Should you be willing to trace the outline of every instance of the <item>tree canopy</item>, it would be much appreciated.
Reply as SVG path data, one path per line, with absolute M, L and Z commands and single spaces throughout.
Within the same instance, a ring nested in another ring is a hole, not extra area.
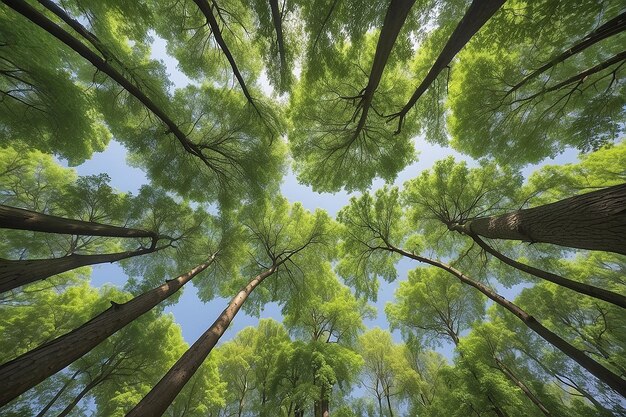
M 496 0 L 391 0 L 366 2 L 338 0 L 155 0 L 143 3 L 118 0 L 0 0 L 0 414 L 10 416 L 273 416 L 296 417 L 497 416 L 626 416 L 626 142 L 625 13 L 622 1 Z M 126 162 L 107 159 L 104 171 L 84 175 L 84 166 L 114 141 L 126 150 Z M 112 184 L 132 166 L 147 178 L 135 191 Z M 96 283 L 103 264 L 118 264 L 118 285 Z M 201 332 L 189 338 L 178 312 L 191 313 Z M 344 206 L 335 214 L 320 209 L 331 199 Z M 297 199 L 288 200 L 290 179 L 299 182 Z M 229 332 L 231 323 L 251 323 Z M 210 316 L 198 312 L 204 303 Z

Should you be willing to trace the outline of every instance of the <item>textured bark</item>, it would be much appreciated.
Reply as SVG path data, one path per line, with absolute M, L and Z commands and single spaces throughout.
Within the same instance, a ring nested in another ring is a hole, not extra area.
M 211 162 L 203 155 L 201 149 L 193 143 L 174 121 L 154 102 L 126 77 L 88 47 L 23 0 L 0 0 L 11 8 L 25 17 L 35 24 L 55 37 L 91 63 L 97 69 L 110 77 L 138 100 L 165 124 L 170 132 L 177 138 L 187 152 L 201 159 L 209 168 L 213 169 Z M 78 33 L 89 32 L 83 27 Z M 68 21 L 74 20 L 67 16 L 64 20 Z M 80 24 L 75 20 L 72 27 Z M 59 9 L 54 12 L 59 14 Z M 92 41 L 88 36 L 87 40 Z M 61 9 L 60 13 L 64 13 Z
M 533 243 L 540 242 L 549 243 L 567 247 L 611 252 L 626 254 L 626 184 L 621 184 L 533 208 L 520 210 L 502 215 L 475 219 L 459 227 L 462 231 L 493 239 L 519 240 Z
M 585 295 L 611 303 L 622 308 L 626 308 L 626 297 L 620 294 L 587 284 L 574 281 L 552 273 L 530 266 L 512 259 L 495 250 L 476 235 L 469 235 L 477 244 L 487 252 L 491 254 L 506 264 L 527 273 Z M 454 225 L 451 229 L 455 230 Z
M 91 350 L 107 338 L 176 292 L 186 283 L 209 266 L 215 258 L 214 254 L 208 261 L 195 267 L 190 271 L 123 304 L 111 302 L 112 306 L 78 328 L 14 359 L 0 366 L 0 406 L 4 405 L 16 397 L 67 366 Z
M 285 81 L 282 74 L 287 70 L 286 58 L 286 54 L 284 42 L 284 38 L 282 28 L 282 17 L 279 8 L 278 0 L 269 0 L 270 7 L 271 11 L 272 22 L 276 33 L 276 38 L 280 62 L 281 68 L 281 87 L 285 87 Z
M 207 330 L 183 355 L 170 369 L 166 374 L 153 388 L 126 416 L 131 417 L 139 417 L 148 416 L 157 417 L 163 414 L 184 386 L 197 370 L 206 358 L 230 324 L 249 295 L 261 282 L 276 271 L 276 266 L 274 266 L 253 279 L 229 302 L 227 307 Z
M 108 254 L 86 255 L 81 255 L 73 254 L 65 257 L 46 259 L 24 260 L 8 260 L 0 259 L 0 293 L 40 280 L 42 280 L 60 273 L 85 266 L 103 263 L 110 263 L 125 259 L 150 253 L 157 251 L 160 248 L 148 248 L 139 250 Z
M 532 316 L 515 304 L 509 301 L 481 282 L 473 280 L 451 266 L 436 260 L 420 256 L 396 247 L 390 246 L 386 250 L 397 253 L 408 258 L 437 267 L 446 271 L 457 277 L 462 283 L 472 286 L 496 303 L 515 315 L 519 319 L 528 327 L 553 346 L 562 352 L 601 381 L 626 398 L 626 381 L 599 363 L 585 355 L 582 351 L 576 348 L 540 323 Z
M 537 406 L 542 413 L 547 417 L 552 415 L 539 398 L 536 397 L 524 382 L 519 379 L 504 363 L 494 356 L 494 359 L 497 365 L 499 370 L 523 392 L 530 401 Z
M 374 58 L 367 85 L 359 96 L 360 100 L 357 105 L 357 109 L 355 115 L 361 112 L 359 120 L 353 136 L 353 141 L 357 138 L 365 126 L 370 108 L 373 100 L 374 94 L 381 80 L 386 65 L 398 35 L 410 11 L 416 0 L 391 0 L 388 8 L 385 17 L 378 41 Z
M 442 70 L 447 67 L 456 55 L 505 2 L 505 0 L 473 0 L 465 14 L 449 38 L 446 44 L 440 54 L 424 79 L 418 87 L 404 107 L 397 113 L 391 116 L 391 119 L 395 118 L 399 118 L 398 133 L 401 129 L 403 120 L 408 112 L 434 81 Z
M 566 50 L 549 61 L 525 77 L 511 88 L 506 94 L 509 95 L 531 80 L 552 68 L 570 57 L 579 53 L 591 46 L 607 38 L 622 32 L 626 29 L 626 12 L 624 12 L 604 24 L 593 31 Z
M 4 205 L 0 205 L 0 228 L 26 230 L 49 233 L 96 236 L 139 238 L 144 237 L 153 239 L 157 239 L 157 235 L 153 232 L 149 231 L 115 226 L 92 222 L 77 220 L 49 215 L 33 211 L 8 206 Z

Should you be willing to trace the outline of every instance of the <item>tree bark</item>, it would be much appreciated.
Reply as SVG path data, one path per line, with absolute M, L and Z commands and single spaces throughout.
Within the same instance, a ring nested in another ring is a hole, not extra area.
M 27 260 L 8 260 L 0 259 L 0 293 L 40 280 L 42 280 L 57 274 L 84 266 L 105 263 L 110 263 L 133 257 L 151 253 L 160 249 L 158 248 L 147 248 L 133 251 L 129 251 L 117 253 L 90 255 L 80 255 L 74 254 L 58 258 Z
M 601 381 L 626 398 L 626 381 L 599 363 L 585 355 L 582 351 L 576 348 L 550 330 L 545 327 L 532 316 L 515 304 L 505 299 L 483 283 L 473 280 L 454 268 L 448 265 L 433 259 L 423 257 L 396 247 L 390 246 L 385 249 L 401 255 L 442 269 L 454 275 L 463 283 L 471 286 L 477 289 L 487 297 L 513 314 L 532 330 L 553 346 L 562 352 Z
M 0 205 L 0 228 L 26 230 L 49 233 L 79 235 L 135 238 L 146 238 L 157 239 L 156 233 L 149 231 L 115 226 L 92 222 L 70 219 L 4 205 Z
M 230 302 L 227 307 L 207 330 L 182 356 L 156 385 L 126 416 L 131 417 L 139 417 L 148 416 L 157 417 L 162 415 L 203 362 L 226 330 L 249 295 L 261 282 L 276 271 L 276 264 L 269 269 L 251 280 Z
M 207 261 L 197 266 L 188 272 L 122 304 L 111 302 L 112 306 L 78 328 L 18 357 L 0 366 L 0 406 L 4 405 L 19 395 L 70 364 L 81 357 L 107 338 L 176 292 L 191 279 L 210 266 L 216 255 L 214 255 Z
M 502 215 L 475 219 L 458 227 L 465 233 L 495 239 L 519 240 L 533 243 L 540 242 L 549 243 L 567 247 L 611 252 L 626 254 L 626 184 L 621 184 L 533 208 L 520 210 Z
M 582 39 L 562 53 L 552 59 L 542 66 L 526 76 L 506 92 L 507 96 L 514 92 L 531 80 L 574 55 L 581 52 L 591 46 L 609 37 L 620 33 L 626 29 L 626 12 L 625 12 L 607 22 L 590 33 Z
M 587 284 L 571 280 L 549 272 L 536 268 L 514 260 L 497 251 L 490 246 L 476 235 L 471 234 L 470 237 L 482 248 L 487 252 L 491 254 L 504 263 L 517 269 L 535 276 L 585 295 L 611 303 L 622 308 L 626 308 L 626 297 L 620 294 Z M 457 230 L 453 225 L 452 230 Z
M 426 76 L 407 103 L 398 113 L 391 115 L 390 120 L 394 118 L 399 118 L 397 133 L 401 130 L 403 119 L 409 111 L 437 77 L 442 70 L 447 67 L 455 56 L 499 9 L 504 4 L 505 0 L 473 0 L 465 14 L 449 38 L 446 44 L 438 57 Z
M 286 54 L 282 26 L 282 17 L 279 8 L 278 0 L 269 0 L 270 7 L 272 20 L 273 25 L 276 33 L 276 37 L 279 56 L 281 68 L 281 89 L 285 90 L 285 80 L 283 74 L 287 69 L 286 58 Z
M 193 143 L 174 121 L 154 102 L 135 85 L 111 65 L 92 50 L 23 0 L 0 0 L 11 8 L 25 17 L 35 24 L 55 37 L 91 63 L 96 68 L 110 77 L 138 100 L 165 124 L 170 132 L 177 138 L 187 152 L 201 159 L 206 166 L 213 170 L 212 164 L 202 153 L 201 149 Z M 83 27 L 78 33 L 89 32 Z M 73 21 L 68 15 L 63 21 Z M 80 24 L 74 20 L 73 27 Z M 59 9 L 54 12 L 59 16 Z M 91 37 L 86 38 L 91 42 Z

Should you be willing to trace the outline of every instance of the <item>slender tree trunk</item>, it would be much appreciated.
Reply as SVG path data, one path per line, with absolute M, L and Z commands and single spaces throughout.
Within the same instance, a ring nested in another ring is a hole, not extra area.
M 458 227 L 463 232 L 493 239 L 519 240 L 533 243 L 540 242 L 549 243 L 567 247 L 604 251 L 626 254 L 626 184 L 621 184 L 533 208 L 520 210 L 498 216 L 475 219 Z
M 285 49 L 283 32 L 282 27 L 282 17 L 279 8 L 278 0 L 269 0 L 270 7 L 272 20 L 273 24 L 276 34 L 276 38 L 280 62 L 281 82 L 280 90 L 286 91 L 287 86 L 284 74 L 287 70 L 286 53 Z
M 4 205 L 0 205 L 0 228 L 26 230 L 49 233 L 79 235 L 121 237 L 137 238 L 146 237 L 154 240 L 158 237 L 154 232 L 136 229 L 114 226 L 99 223 L 70 219 Z
M 471 286 L 477 289 L 486 296 L 493 301 L 515 315 L 528 327 L 549 343 L 558 349 L 585 369 L 601 381 L 626 398 L 626 381 L 599 363 L 585 355 L 582 351 L 578 349 L 545 327 L 525 311 L 515 304 L 505 299 L 483 283 L 473 280 L 454 268 L 441 262 L 428 258 L 423 257 L 396 247 L 390 246 L 385 250 L 397 253 L 414 260 L 434 266 L 444 270 L 454 275 L 463 283 Z
M 609 37 L 620 33 L 626 29 L 626 12 L 624 12 L 604 24 L 596 29 L 565 51 L 552 59 L 542 66 L 526 76 L 516 84 L 507 92 L 507 96 L 514 92 L 528 82 L 572 56 L 577 54 L 591 46 Z
M 398 132 L 401 130 L 403 119 L 409 111 L 437 77 L 442 70 L 447 67 L 455 56 L 499 9 L 504 4 L 505 0 L 473 0 L 465 14 L 449 38 L 446 44 L 440 54 L 424 79 L 413 94 L 411 98 L 399 112 L 391 116 L 391 119 L 395 118 L 399 118 Z
M 215 258 L 214 254 L 208 261 L 195 267 L 190 271 L 125 303 L 121 304 L 111 302 L 111 307 L 76 329 L 18 357 L 0 366 L 0 407 L 6 404 L 11 400 L 55 373 L 64 368 L 88 352 L 107 338 L 176 292 L 186 283 L 209 266 Z
M 377 395 L 377 397 L 379 408 L 380 417 L 384 417 L 382 403 L 382 397 L 379 395 Z
M 392 50 L 398 35 L 410 11 L 416 0 L 391 0 L 387 10 L 381 31 L 379 36 L 375 54 L 367 85 L 364 89 L 361 95 L 361 99 L 357 105 L 357 113 L 360 109 L 361 114 L 353 136 L 354 140 L 357 138 L 365 126 L 370 108 L 373 100 L 374 94 L 382 78 L 383 73 Z
M 535 404 L 543 414 L 548 417 L 552 415 L 539 398 L 535 396 L 525 383 L 518 378 L 507 366 L 494 355 L 493 357 L 500 371 L 520 389 L 533 404 Z
M 165 124 L 170 132 L 175 136 L 185 149 L 188 152 L 201 159 L 209 168 L 213 169 L 210 161 L 203 155 L 201 150 L 187 136 L 170 117 L 135 85 L 105 60 L 99 56 L 91 49 L 45 16 L 23 0 L 0 0 L 11 8 L 25 17 L 38 26 L 54 36 L 88 61 L 96 68 L 110 77 L 138 100 Z M 72 27 L 81 25 L 67 15 L 63 21 L 73 21 Z M 77 33 L 84 34 L 87 30 L 81 26 Z M 65 11 L 55 10 L 56 15 Z M 87 41 L 92 41 L 92 37 L 87 37 Z
M 55 395 L 39 413 L 34 417 L 43 417 L 59 398 L 71 384 L 75 379 L 81 372 L 80 369 L 73 374 L 69 380 L 64 383 L 64 384 Z
M 74 269 L 85 266 L 103 263 L 111 263 L 125 259 L 151 253 L 160 249 L 158 248 L 147 248 L 133 251 L 129 251 L 117 253 L 90 255 L 80 255 L 74 254 L 58 258 L 27 260 L 8 260 L 0 259 L 0 293 L 40 280 Z
M 388 391 L 386 395 L 386 400 L 389 412 L 389 417 L 394 417 L 394 416 L 391 405 L 390 401 L 390 397 Z
M 141 417 L 146 416 L 157 417 L 163 414 L 187 382 L 193 375 L 206 358 L 229 325 L 251 292 L 266 278 L 276 272 L 276 264 L 268 270 L 252 279 L 230 302 L 227 307 L 207 330 L 183 355 L 170 369 L 166 374 L 146 396 L 128 413 L 126 417 Z
M 475 234 L 470 234 L 470 237 L 483 249 L 504 263 L 517 269 L 535 276 L 585 295 L 611 303 L 622 308 L 626 308 L 626 297 L 620 294 L 587 284 L 571 280 L 549 272 L 527 265 L 509 258 L 491 247 Z M 451 230 L 458 230 L 456 226 L 451 226 Z
M 83 397 L 87 394 L 94 388 L 102 382 L 103 382 L 103 379 L 98 378 L 86 385 L 72 401 L 65 408 L 61 413 L 59 413 L 57 417 L 64 417 L 68 415 L 73 410 Z

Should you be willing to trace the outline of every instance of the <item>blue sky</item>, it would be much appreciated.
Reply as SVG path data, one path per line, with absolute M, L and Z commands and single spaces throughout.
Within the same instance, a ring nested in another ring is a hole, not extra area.
M 105 172 L 111 177 L 111 185 L 120 191 L 127 192 L 136 192 L 141 185 L 149 182 L 141 170 L 128 166 L 126 162 L 126 150 L 119 142 L 112 141 L 104 152 L 93 155 L 92 159 L 77 167 L 78 175 L 87 175 Z M 187 286 L 177 304 L 166 309 L 181 326 L 185 340 L 191 344 L 200 336 L 226 306 L 228 300 L 216 299 L 206 304 L 199 301 L 194 286 Z M 281 189 L 284 196 L 293 202 L 299 201 L 308 209 L 322 208 L 334 216 L 340 208 L 347 204 L 351 194 L 340 192 L 334 194 L 313 192 L 310 187 L 299 184 L 291 171 L 284 179 Z M 397 177 L 395 184 L 400 185 L 405 181 L 416 176 L 420 172 L 431 167 L 436 161 L 452 155 L 458 160 L 465 160 L 472 164 L 476 164 L 473 160 L 450 149 L 430 144 L 417 137 L 414 144 L 419 151 L 418 161 L 405 168 Z M 384 329 L 389 328 L 383 311 L 386 303 L 393 300 L 393 294 L 400 281 L 405 278 L 409 269 L 418 266 L 408 261 L 401 261 L 398 267 L 398 280 L 392 283 L 381 282 L 378 301 L 374 304 L 378 311 L 378 317 L 367 322 L 368 327 L 378 326 Z M 176 68 L 176 61 L 166 54 L 164 41 L 157 38 L 153 44 L 152 58 L 161 59 L 165 64 L 175 87 L 183 87 L 191 81 Z M 127 278 L 122 269 L 113 263 L 94 267 L 92 281 L 94 286 L 110 283 L 122 286 Z M 247 326 L 256 324 L 259 318 L 249 316 L 241 311 L 222 339 L 222 342 L 233 337 L 238 331 Z M 541 164 L 554 163 L 560 164 L 576 160 L 577 153 L 571 149 L 553 160 L 548 160 Z M 261 313 L 261 318 L 271 317 L 281 321 L 280 310 L 277 305 L 271 304 Z M 519 287 L 501 291 L 502 295 L 512 299 L 519 291 Z M 372 186 L 372 190 L 381 187 L 384 183 L 378 179 Z M 525 176 L 538 167 L 535 166 L 524 169 Z M 450 346 L 441 349 L 446 356 L 450 356 Z M 400 342 L 400 336 L 396 331 L 394 337 L 396 341 Z M 266 92 L 270 94 L 269 86 L 265 83 Z

